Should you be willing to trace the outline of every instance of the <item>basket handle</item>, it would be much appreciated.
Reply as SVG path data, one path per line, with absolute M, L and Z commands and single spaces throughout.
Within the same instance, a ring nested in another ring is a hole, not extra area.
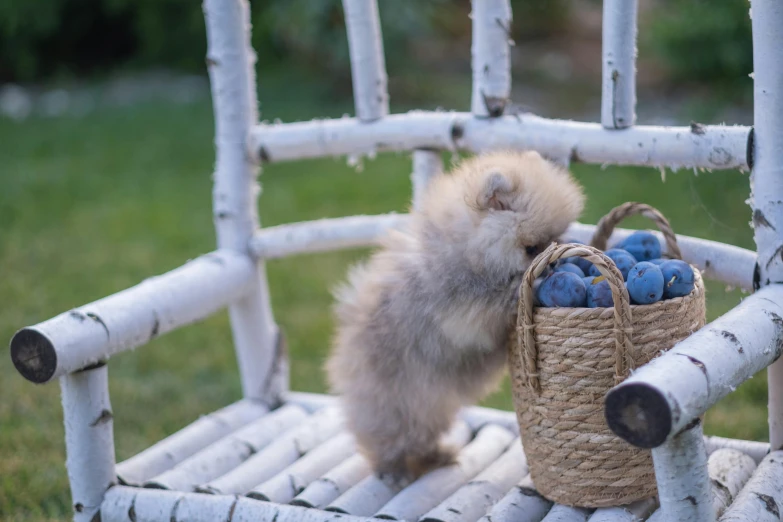
M 609 212 L 598 222 L 592 239 L 590 243 L 592 246 L 601 250 L 605 250 L 607 245 L 608 240 L 617 224 L 627 217 L 634 215 L 642 215 L 652 220 L 656 225 L 662 234 L 667 244 L 667 253 L 674 258 L 678 259 L 682 259 L 681 251 L 677 243 L 676 237 L 669 222 L 660 211 L 649 205 L 643 203 L 633 202 L 628 202 L 616 207 Z
M 516 349 L 521 351 L 518 354 L 522 360 L 526 383 L 529 389 L 537 395 L 541 393 L 540 381 L 537 369 L 537 360 L 538 352 L 534 337 L 533 313 L 534 309 L 533 283 L 546 269 L 550 263 L 562 258 L 575 257 L 583 257 L 592 263 L 607 280 L 611 290 L 614 304 L 615 366 L 615 379 L 617 383 L 623 380 L 630 369 L 634 367 L 631 338 L 632 330 L 630 303 L 623 276 L 612 260 L 595 247 L 578 244 L 553 244 L 535 259 L 524 275 L 520 288 L 516 329 L 517 337 Z

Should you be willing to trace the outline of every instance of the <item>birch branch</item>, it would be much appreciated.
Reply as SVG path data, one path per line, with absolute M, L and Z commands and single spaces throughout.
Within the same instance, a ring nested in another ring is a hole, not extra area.
M 471 112 L 478 117 L 497 117 L 502 115 L 510 97 L 511 83 L 511 63 L 510 54 L 512 12 L 509 0 L 472 0 L 472 50 L 472 85 Z
M 769 454 L 761 463 L 753 475 L 740 492 L 735 500 L 721 518 L 719 522 L 776 522 L 780 520 L 783 507 L 783 451 L 776 451 Z
M 376 121 L 389 113 L 389 98 L 387 88 L 387 78 L 381 28 L 376 0 L 343 0 L 351 66 L 355 107 L 358 119 L 364 122 Z
M 531 478 L 528 474 L 523 480 L 493 506 L 490 512 L 479 520 L 479 522 L 540 522 L 550 510 L 553 503 L 541 496 L 535 489 Z
M 435 151 L 421 149 L 413 151 L 413 169 L 411 175 L 413 198 L 413 208 L 421 211 L 423 198 L 431 180 L 443 171 L 443 163 L 439 151 Z
M 705 446 L 709 455 L 723 448 L 737 450 L 747 455 L 753 459 L 756 464 L 760 463 L 763 459 L 770 451 L 770 447 L 768 443 L 732 439 L 714 436 L 705 436 Z
M 623 129 L 635 124 L 636 84 L 636 48 L 638 0 L 603 0 L 602 49 L 602 102 L 601 121 L 604 128 L 611 129 Z
M 491 118 L 475 118 L 466 113 L 413 111 L 403 114 L 391 115 L 371 123 L 363 123 L 353 118 L 330 119 L 299 122 L 257 125 L 252 132 L 252 146 L 257 154 L 272 162 L 322 157 L 373 154 L 386 151 L 410 151 L 416 149 L 466 150 L 476 152 L 507 148 L 516 149 L 533 149 L 554 160 L 602 164 L 651 166 L 672 168 L 747 169 L 747 145 L 750 129 L 742 126 L 703 126 L 685 127 L 635 126 L 620 133 L 605 129 L 600 124 L 548 119 L 529 114 Z
M 313 482 L 289 502 L 294 505 L 320 509 L 324 508 L 346 491 L 371 474 L 371 468 L 366 459 L 360 454 L 356 454 L 336 466 L 321 477 Z
M 117 475 L 122 484 L 137 485 L 173 467 L 195 453 L 235 430 L 250 423 L 263 416 L 268 412 L 268 408 L 257 401 L 244 399 L 215 412 L 200 418 L 186 427 L 117 465 Z
M 44 383 L 66 374 L 104 361 L 111 355 L 146 344 L 152 339 L 177 328 L 203 319 L 244 295 L 253 277 L 253 263 L 246 257 L 227 251 L 217 251 L 197 258 L 170 272 L 146 280 L 136 286 L 70 311 L 38 324 L 18 331 L 11 340 L 11 356 L 16 369 L 31 382 Z
M 656 498 L 642 500 L 625 506 L 598 509 L 589 517 L 589 522 L 639 522 L 646 519 L 657 507 L 658 503 Z
M 543 519 L 543 522 L 585 522 L 593 511 L 592 509 L 568 506 L 557 504 L 555 504 Z

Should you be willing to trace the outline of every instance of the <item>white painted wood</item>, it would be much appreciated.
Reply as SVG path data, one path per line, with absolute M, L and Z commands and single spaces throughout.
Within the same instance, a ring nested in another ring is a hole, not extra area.
M 412 205 L 414 209 L 421 210 L 423 198 L 428 185 L 432 179 L 443 171 L 443 162 L 439 151 L 435 151 L 422 149 L 414 150 L 412 155 L 413 161 L 413 168 L 411 176 L 413 197 L 412 198 Z
M 362 454 L 355 454 L 330 470 L 321 477 L 310 484 L 289 503 L 296 505 L 321 509 L 327 506 L 343 493 L 371 474 L 371 467 Z
M 259 169 L 248 147 L 249 132 L 258 119 L 254 65 L 256 56 L 250 45 L 250 27 L 249 4 L 247 0 L 203 0 L 207 37 L 207 63 L 211 87 L 215 127 L 216 164 L 214 173 L 213 210 L 218 247 L 248 254 L 248 243 L 260 225 L 256 202 L 260 191 L 256 179 Z M 244 397 L 264 400 L 269 404 L 273 404 L 281 392 L 288 387 L 288 367 L 271 310 L 267 280 L 263 263 L 256 261 L 251 280 L 245 284 L 245 296 L 229 306 L 229 315 Z
M 243 497 L 224 495 L 209 495 L 161 490 L 145 489 L 118 486 L 110 488 L 106 495 L 106 499 L 101 507 L 101 522 L 272 522 L 369 522 L 378 519 L 340 515 L 296 506 L 276 504 Z
M 716 518 L 713 504 L 707 464 L 707 455 L 704 443 L 701 423 L 697 420 L 696 424 L 684 430 L 663 445 L 653 449 L 652 454 L 662 515 L 667 522 L 687 522 L 691 521 L 712 522 Z
M 656 126 L 635 126 L 620 133 L 605 129 L 600 124 L 548 119 L 529 114 L 491 118 L 474 118 L 469 113 L 412 111 L 404 114 L 394 114 L 371 123 L 363 123 L 354 118 L 344 118 L 285 123 L 264 123 L 253 128 L 251 138 L 253 150 L 271 162 L 320 157 L 372 154 L 385 151 L 410 151 L 416 149 L 461 149 L 476 152 L 503 148 L 534 149 L 555 160 L 568 160 L 601 164 L 655 166 L 671 168 L 748 169 L 746 154 L 749 128 L 741 126 L 668 127 Z
M 783 115 L 783 63 L 778 52 L 783 45 L 783 6 L 779 2 L 752 0 L 751 4 L 752 14 L 754 101 L 754 158 L 751 176 L 751 205 L 753 212 L 754 237 L 759 255 L 759 284 L 783 283 L 783 205 L 779 204 L 783 196 L 783 130 L 780 125 L 780 119 Z M 768 368 L 769 423 L 771 448 L 783 450 L 783 361 L 779 361 Z
M 349 432 L 341 433 L 317 447 L 276 475 L 251 490 L 247 495 L 256 499 L 281 503 L 288 503 L 312 482 L 335 466 L 355 453 L 356 449 L 355 440 Z
M 543 519 L 543 522 L 585 522 L 588 518 L 593 510 L 584 508 L 574 507 L 555 504 Z
M 281 435 L 273 442 L 230 471 L 196 488 L 197 492 L 217 494 L 245 494 L 254 487 L 277 474 L 293 463 L 302 456 L 338 433 L 344 426 L 344 415 L 334 407 L 316 412 L 304 422 Z
M 395 213 L 371 216 L 361 215 L 337 218 L 330 218 L 280 225 L 262 229 L 255 234 L 250 245 L 252 253 L 256 256 L 267 259 L 279 258 L 299 254 L 307 254 L 342 249 L 375 246 L 382 235 L 392 228 L 400 228 L 407 223 L 408 214 L 396 214 Z
M 459 453 L 456 464 L 435 469 L 408 486 L 382 507 L 376 514 L 379 518 L 389 518 L 397 520 L 416 520 L 433 508 L 475 476 L 504 453 L 514 439 L 514 434 L 496 425 L 488 425 L 479 431 L 473 441 L 466 445 Z
M 472 36 L 472 83 L 471 112 L 478 117 L 497 117 L 502 115 L 510 97 L 511 83 L 511 59 L 510 55 L 512 12 L 509 0 L 471 0 Z
M 377 0 L 342 0 L 344 10 L 352 75 L 352 81 L 356 114 L 360 121 L 369 122 L 377 120 L 387 115 L 389 111 L 389 98 L 387 88 L 387 77 Z
M 701 415 L 711 406 L 779 357 L 783 348 L 780 341 L 783 331 L 783 286 L 771 285 L 746 298 L 734 309 L 674 346 L 671 350 L 639 369 L 621 384 L 611 390 L 605 400 L 607 420 L 611 429 L 630 443 L 646 447 L 654 447 L 681 430 L 693 419 Z
M 147 279 L 138 285 L 62 314 L 16 333 L 11 343 L 12 357 L 17 368 L 27 379 L 40 383 L 47 382 L 66 374 L 106 360 L 111 355 L 146 344 L 153 338 L 180 327 L 203 319 L 247 293 L 247 287 L 253 276 L 253 265 L 247 258 L 228 251 L 216 251 L 193 260 L 178 268 L 159 276 Z
M 242 428 L 223 437 L 187 458 L 172 468 L 146 481 L 143 486 L 182 491 L 194 491 L 195 487 L 223 475 L 274 441 L 277 436 L 303 421 L 307 416 L 305 410 L 295 405 L 285 405 Z
M 494 505 L 488 514 L 481 518 L 478 522 L 540 522 L 550 510 L 553 503 L 541 496 L 535 489 L 531 477 L 527 475 L 501 499 Z
M 603 0 L 602 53 L 602 99 L 601 122 L 606 129 L 623 129 L 634 125 L 636 117 L 635 113 L 636 97 L 636 50 L 638 0 Z
M 114 482 L 115 456 L 113 434 L 113 417 L 108 388 L 108 372 L 106 364 L 99 367 L 63 376 L 60 380 L 65 432 L 66 464 L 70 486 L 75 522 L 90 522 L 98 511 L 107 488 Z
M 367 516 L 373 515 L 400 491 L 383 481 L 374 474 L 370 474 L 348 489 L 328 505 L 325 509 L 329 511 Z M 443 436 L 444 443 L 456 448 L 462 448 L 467 444 L 472 435 L 469 426 L 463 421 L 457 420 L 447 434 Z
M 181 430 L 117 465 L 117 475 L 122 483 L 130 485 L 139 485 L 173 467 L 197 452 L 235 430 L 260 418 L 268 412 L 268 408 L 258 401 L 243 399 L 222 409 L 200 418 Z
M 525 455 L 523 451 L 521 442 L 518 438 L 511 442 L 509 447 L 496 461 L 422 517 L 419 522 L 473 522 L 486 514 L 488 509 L 504 496 L 515 485 L 528 474 L 528 467 Z
M 589 522 L 639 522 L 646 519 L 657 508 L 658 504 L 656 497 L 643 500 L 624 506 L 597 509 L 589 518 Z
M 729 285 L 749 291 L 753 290 L 753 272 L 757 257 L 755 252 L 732 245 L 677 234 L 677 241 L 684 260 L 699 268 L 704 278 L 724 282 Z M 563 236 L 564 240 L 575 239 L 585 242 L 589 242 L 595 231 L 595 226 L 578 223 L 573 223 Z M 631 229 L 615 229 L 608 243 L 612 247 L 636 231 Z M 667 253 L 667 247 L 660 232 L 652 231 L 658 238 L 661 243 L 663 251 Z
M 776 451 L 769 454 L 761 463 L 754 474 L 742 489 L 733 503 L 720 519 L 721 522 L 776 522 L 780 520 L 783 508 L 783 451 Z
M 737 450 L 751 457 L 757 465 L 763 458 L 770 452 L 769 443 L 733 439 L 714 436 L 705 436 L 705 446 L 709 455 L 718 450 L 725 448 Z

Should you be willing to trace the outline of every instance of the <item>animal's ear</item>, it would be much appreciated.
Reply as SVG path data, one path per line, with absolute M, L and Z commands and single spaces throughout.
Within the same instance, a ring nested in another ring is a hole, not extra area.
M 500 172 L 494 171 L 489 174 L 485 180 L 483 189 L 479 197 L 479 201 L 480 207 L 484 209 L 505 210 L 509 210 L 509 196 L 512 192 L 513 187 L 511 181 Z

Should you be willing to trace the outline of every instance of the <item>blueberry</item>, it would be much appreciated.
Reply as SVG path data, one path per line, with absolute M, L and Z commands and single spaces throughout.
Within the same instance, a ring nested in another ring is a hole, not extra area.
M 632 254 L 638 261 L 648 261 L 661 257 L 661 246 L 656 236 L 650 232 L 644 231 L 636 231 L 620 243 L 617 247 L 625 250 Z
M 660 265 L 664 281 L 664 298 L 667 299 L 689 295 L 694 290 L 694 272 L 689 264 L 680 260 L 669 260 Z
M 565 263 L 554 268 L 554 272 L 569 272 L 573 273 L 577 275 L 581 278 L 584 278 L 585 276 L 584 272 L 576 265 L 571 263 Z
M 622 274 L 624 279 L 628 280 L 628 274 L 631 269 L 637 262 L 633 255 L 622 249 L 612 248 L 603 253 L 613 261 Z M 601 275 L 597 268 L 592 266 L 589 273 L 591 275 L 597 276 Z
M 668 261 L 667 259 L 659 258 L 655 259 L 648 261 L 654 264 L 659 266 L 665 262 Z
M 661 269 L 655 264 L 648 262 L 640 262 L 633 267 L 628 274 L 627 283 L 627 288 L 632 301 L 635 304 L 645 305 L 654 303 L 660 300 L 663 294 L 664 286 L 664 278 Z
M 598 282 L 587 287 L 587 306 L 591 308 L 608 307 L 614 306 L 611 289 L 606 279 L 603 279 Z
M 546 307 L 584 307 L 586 303 L 586 288 L 584 283 L 579 276 L 571 272 L 564 272 L 562 271 L 553 273 L 542 282 L 538 289 L 537 296 L 540 303 Z

